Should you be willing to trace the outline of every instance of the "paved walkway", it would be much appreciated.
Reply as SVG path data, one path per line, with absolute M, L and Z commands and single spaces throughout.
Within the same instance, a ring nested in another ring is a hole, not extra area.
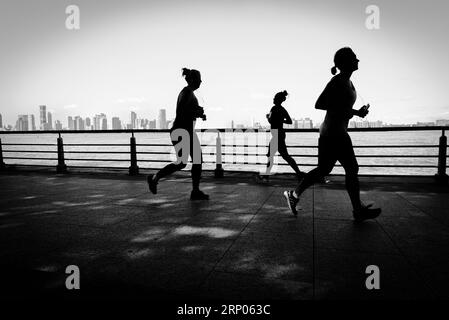
M 449 189 L 433 185 L 429 179 L 362 178 L 362 199 L 372 201 L 383 208 L 383 214 L 378 219 L 360 224 L 353 223 L 350 203 L 341 177 L 331 177 L 331 184 L 316 186 L 305 193 L 301 201 L 302 209 L 296 219 L 290 215 L 281 193 L 295 184 L 289 177 L 278 178 L 269 183 L 259 184 L 248 174 L 228 174 L 224 179 L 216 180 L 207 173 L 201 188 L 212 196 L 209 202 L 193 202 L 189 201 L 190 179 L 184 173 L 159 183 L 159 195 L 148 194 L 145 176 L 129 177 L 124 174 L 79 174 L 57 175 L 46 172 L 18 172 L 0 173 L 0 252 L 1 296 L 74 297 L 147 297 L 163 299 L 213 298 L 218 299 L 321 299 L 448 298 L 449 272 Z M 77 264 L 81 273 L 81 291 L 65 290 L 65 267 Z M 380 290 L 366 290 L 367 265 L 377 265 L 380 270 Z

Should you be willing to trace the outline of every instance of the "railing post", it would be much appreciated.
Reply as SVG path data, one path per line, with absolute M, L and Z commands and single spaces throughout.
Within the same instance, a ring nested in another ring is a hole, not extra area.
M 58 133 L 57 144 L 58 162 L 56 170 L 57 173 L 66 173 L 67 171 L 67 167 L 65 163 L 64 154 L 63 144 L 63 140 L 61 136 L 61 133 Z
M 442 135 L 439 140 L 439 144 L 438 165 L 438 172 L 436 175 L 437 182 L 443 184 L 447 184 L 448 182 L 448 176 L 446 173 L 447 148 L 447 138 L 445 135 L 445 129 L 442 130 Z
M 2 170 L 6 168 L 6 166 L 3 160 L 2 145 L 1 138 L 0 140 L 0 169 Z
M 247 134 L 245 134 L 244 137 L 244 143 L 243 152 L 244 156 L 243 157 L 243 161 L 244 165 L 249 164 L 248 149 L 248 138 Z M 245 131 L 243 132 L 247 133 L 247 131 Z
M 130 160 L 129 175 L 137 175 L 139 172 L 139 168 L 137 164 L 137 159 L 136 144 L 136 140 L 134 136 L 134 132 L 132 132 L 132 136 L 130 139 Z
M 222 148 L 220 134 L 219 130 L 217 135 L 216 142 L 216 168 L 214 172 L 215 179 L 216 178 L 222 178 L 224 174 L 224 171 L 222 167 Z

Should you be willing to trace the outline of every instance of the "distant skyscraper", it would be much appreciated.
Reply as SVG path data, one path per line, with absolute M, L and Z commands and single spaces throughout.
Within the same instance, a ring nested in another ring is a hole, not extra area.
M 102 125 L 101 129 L 103 130 L 107 130 L 108 128 L 107 124 L 107 120 L 106 117 L 103 117 L 102 120 Z
M 117 117 L 113 117 L 112 120 L 112 129 L 114 130 L 118 130 L 122 129 L 122 125 L 120 119 Z
M 157 127 L 159 129 L 165 129 L 167 128 L 166 117 L 166 110 L 164 109 L 160 109 L 159 111 Z
M 439 126 L 449 126 L 449 120 L 443 119 L 438 119 L 440 120 L 436 120 L 436 125 Z M 0 117 L 0 128 L 1 126 L 1 115 Z
M 16 131 L 28 131 L 28 115 L 19 115 L 16 124 Z
M 168 129 L 171 125 L 172 127 L 172 125 L 174 121 L 174 119 L 169 119 L 171 120 L 166 121 L 166 124 L 165 129 Z
M 45 130 L 46 128 L 47 118 L 46 120 L 47 115 L 46 110 L 46 105 L 41 105 L 40 107 L 39 105 L 40 113 L 40 130 Z
M 91 120 L 88 116 L 85 120 L 85 123 L 86 129 L 90 129 L 91 125 Z
M 36 129 L 35 121 L 35 117 L 32 113 L 29 118 L 29 128 L 30 130 L 35 131 Z
M 137 114 L 135 112 L 131 111 L 130 120 L 131 127 L 132 129 L 136 129 L 137 127 Z
M 46 130 L 50 130 L 54 129 L 52 127 L 52 115 L 49 111 L 47 114 Z
M 156 120 L 150 120 L 149 123 L 149 129 L 156 129 Z
M 95 130 L 99 130 L 100 128 L 100 117 L 99 115 L 95 115 L 93 119 L 93 129 Z
M 95 116 L 93 120 L 94 124 L 94 130 L 107 130 L 107 119 L 105 114 L 103 113 L 95 115 Z
M 68 129 L 71 130 L 75 130 L 75 124 L 73 118 L 70 116 L 68 116 Z
M 74 120 L 74 130 L 84 130 L 85 128 L 83 119 L 80 116 L 76 116 Z
M 299 129 L 309 129 L 313 128 L 313 121 L 309 118 L 304 118 L 306 119 L 295 120 L 295 127 L 297 127 Z
M 62 129 L 62 123 L 58 120 L 56 120 L 55 123 L 55 130 L 61 131 Z
M 2 115 L 0 113 L 0 129 L 4 128 L 3 127 L 2 119 Z

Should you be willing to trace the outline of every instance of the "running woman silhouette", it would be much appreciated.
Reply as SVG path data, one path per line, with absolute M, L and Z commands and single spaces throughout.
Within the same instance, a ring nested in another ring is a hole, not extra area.
M 358 110 L 352 108 L 356 100 L 356 91 L 350 79 L 352 73 L 358 69 L 358 60 L 354 52 L 347 46 L 336 51 L 334 58 L 334 67 L 330 70 L 334 76 L 329 82 L 317 100 L 315 109 L 326 110 L 326 115 L 320 129 L 320 135 L 318 143 L 318 167 L 308 172 L 295 190 L 283 192 L 289 207 L 293 214 L 297 214 L 296 206 L 302 193 L 309 187 L 331 172 L 337 160 L 341 163 L 345 171 L 345 183 L 353 208 L 353 216 L 356 221 L 376 218 L 381 212 L 381 208 L 370 208 L 371 205 L 366 206 L 361 202 L 358 175 L 359 167 L 355 155 L 351 139 L 347 131 L 349 121 L 354 115 L 364 118 L 368 113 L 369 104 L 362 107 Z M 336 75 L 337 68 L 341 71 Z
M 160 179 L 169 175 L 186 167 L 189 154 L 193 162 L 191 170 L 192 182 L 193 188 L 191 194 L 191 200 L 208 200 L 209 196 L 201 191 L 199 188 L 202 170 L 202 157 L 201 146 L 197 135 L 194 130 L 196 119 L 199 118 L 206 120 L 203 108 L 199 105 L 196 97 L 194 91 L 200 87 L 202 80 L 199 70 L 183 68 L 182 73 L 188 85 L 182 89 L 178 96 L 176 112 L 176 116 L 170 131 L 171 140 L 176 152 L 177 161 L 169 164 L 163 168 L 154 175 L 148 175 L 147 180 L 150 190 L 153 194 L 157 194 L 157 185 Z
M 289 155 L 285 141 L 286 135 L 283 125 L 284 123 L 288 124 L 292 124 L 292 120 L 289 114 L 282 104 L 286 99 L 288 95 L 287 91 L 284 91 L 276 93 L 273 100 L 274 105 L 271 109 L 269 114 L 267 114 L 267 118 L 271 126 L 271 131 L 272 137 L 269 146 L 267 154 L 268 159 L 266 171 L 265 173 L 259 175 L 260 178 L 267 177 L 270 175 L 272 167 L 274 163 L 274 156 L 277 150 L 282 157 L 292 168 L 296 174 L 299 181 L 306 174 L 300 171 L 294 159 Z

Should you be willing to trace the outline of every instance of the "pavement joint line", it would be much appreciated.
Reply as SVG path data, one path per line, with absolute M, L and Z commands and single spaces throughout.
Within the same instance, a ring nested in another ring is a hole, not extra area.
M 260 210 L 265 204 L 269 199 L 275 191 L 275 189 L 271 191 L 271 192 L 265 200 L 260 206 L 253 216 L 246 224 L 244 227 L 235 238 L 229 246 L 218 260 L 214 265 L 210 271 L 206 276 L 203 281 L 202 280 L 198 286 L 199 289 L 203 286 L 213 273 L 217 271 L 216 268 L 230 250 L 234 245 L 235 243 L 240 237 L 244 231 L 254 218 Z
M 401 255 L 409 266 L 412 272 L 421 282 L 428 290 L 431 295 L 435 298 L 436 298 L 435 290 L 432 287 L 422 276 L 415 266 L 408 257 L 401 249 L 393 238 L 377 219 L 375 219 L 376 222 L 384 232 L 391 241 Z
M 394 193 L 412 206 L 414 207 L 427 216 L 439 224 L 441 224 L 446 231 L 449 231 L 449 226 L 447 226 L 445 222 L 438 219 L 430 215 L 424 211 L 416 205 L 411 202 L 400 194 L 396 192 L 394 192 Z

